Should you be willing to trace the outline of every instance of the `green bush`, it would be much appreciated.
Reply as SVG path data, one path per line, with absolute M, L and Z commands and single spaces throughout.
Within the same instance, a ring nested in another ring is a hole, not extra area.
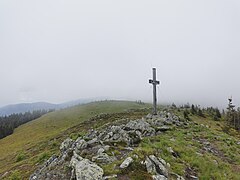
M 48 153 L 44 152 L 45 153 L 40 154 L 37 160 L 38 163 L 41 163 L 48 159 L 50 156 Z
M 9 178 L 9 180 L 21 180 L 22 178 L 19 171 L 13 171 Z
M 21 153 L 17 155 L 16 160 L 16 162 L 19 162 L 25 159 L 26 159 L 26 155 L 25 154 L 21 152 Z

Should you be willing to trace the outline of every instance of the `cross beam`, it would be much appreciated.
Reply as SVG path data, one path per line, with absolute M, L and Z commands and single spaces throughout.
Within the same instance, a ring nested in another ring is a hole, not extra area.
M 153 72 L 153 79 L 150 79 L 149 82 L 150 83 L 153 85 L 153 115 L 157 115 L 157 99 L 156 86 L 160 84 L 160 82 L 156 80 L 156 68 L 152 68 Z

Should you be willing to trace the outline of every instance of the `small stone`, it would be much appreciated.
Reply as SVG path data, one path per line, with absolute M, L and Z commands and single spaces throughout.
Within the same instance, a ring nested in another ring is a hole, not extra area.
M 171 168 L 171 165 L 168 163 L 165 165 L 169 168 Z
M 34 180 L 37 180 L 37 176 L 34 176 L 30 179 Z
M 125 147 L 124 149 L 126 150 L 133 151 L 134 149 L 130 147 Z
M 174 179 L 179 180 L 185 180 L 183 177 L 175 173 L 171 173 L 171 177 Z
M 171 129 L 169 126 L 160 126 L 162 127 L 157 127 L 157 130 L 160 131 L 167 131 Z
M 87 142 L 88 145 L 91 145 L 97 142 L 99 140 L 96 138 L 93 139 Z
M 130 157 L 126 158 L 120 166 L 120 168 L 122 168 L 123 169 L 128 167 L 133 161 L 134 160 Z
M 135 154 L 134 153 L 133 158 L 138 159 L 139 158 L 137 154 Z
M 152 176 L 153 180 L 167 180 L 167 178 L 165 176 L 161 175 L 154 175 Z
M 173 147 L 168 147 L 167 150 L 169 153 L 173 154 L 174 152 L 172 148 Z
M 117 175 L 116 174 L 112 175 L 103 177 L 103 180 L 108 180 L 117 178 Z
M 213 162 L 217 165 L 218 165 L 218 161 L 217 160 L 213 160 Z
M 198 180 L 198 177 L 191 175 L 189 177 L 194 180 Z
M 110 147 L 111 146 L 107 145 L 102 148 L 106 151 L 109 151 Z
M 102 148 L 100 148 L 97 153 L 97 154 L 101 154 L 102 153 L 106 151 Z
M 76 141 L 76 147 L 79 151 L 80 150 L 87 148 L 87 144 L 85 140 L 80 138 L 79 137 Z
M 198 152 L 195 153 L 199 156 L 203 156 L 204 155 Z
M 97 156 L 92 157 L 92 161 L 95 161 L 101 163 L 106 163 L 104 164 L 109 163 L 110 163 L 116 160 L 117 159 L 113 156 L 109 156 L 109 155 L 105 153 L 100 153 L 102 154 L 98 154 Z
M 10 172 L 5 172 L 1 177 L 0 179 L 6 177 L 9 173 Z M 35 179 L 38 177 L 34 176 L 33 175 L 32 179 L 36 178 Z

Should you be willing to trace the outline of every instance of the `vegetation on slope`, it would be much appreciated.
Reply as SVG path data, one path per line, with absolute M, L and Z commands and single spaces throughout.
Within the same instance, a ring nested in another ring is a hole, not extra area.
M 115 166 L 121 164 L 118 161 L 103 167 L 105 174 L 123 173 L 121 174 L 132 179 L 150 178 L 146 175 L 144 167 L 141 163 L 147 155 L 153 154 L 160 157 L 170 164 L 171 171 L 186 177 L 191 176 L 197 176 L 201 179 L 240 179 L 240 154 L 238 150 L 240 146 L 240 134 L 231 128 L 226 134 L 225 129 L 225 122 L 221 119 L 215 121 L 213 116 L 204 111 L 204 117 L 190 112 L 188 115 L 190 126 L 186 127 L 178 128 L 168 131 L 157 136 L 144 138 L 139 145 L 132 153 L 139 156 L 127 170 L 116 171 Z M 141 105 L 136 103 L 124 102 L 98 102 L 72 108 L 67 110 L 51 113 L 35 121 L 26 124 L 7 139 L 2 139 L 9 142 L 13 142 L 14 145 L 5 144 L 0 139 L 0 173 L 9 172 L 5 177 L 8 179 L 27 179 L 30 174 L 42 163 L 53 154 L 59 153 L 59 146 L 62 141 L 69 136 L 73 139 L 83 135 L 91 128 L 102 128 L 111 124 L 118 124 L 122 122 L 140 118 L 151 112 L 148 105 Z M 172 108 L 169 110 L 184 119 L 185 108 Z M 116 154 L 120 153 L 121 148 L 121 144 L 117 144 L 117 148 L 111 150 Z M 17 136 L 24 136 L 24 131 L 32 135 L 19 138 Z M 14 138 L 20 140 L 20 143 L 14 142 Z M 36 133 L 34 134 L 31 127 L 34 127 Z M 8 152 L 10 146 L 13 152 Z M 126 109 L 136 109 L 126 111 Z
M 60 142 L 67 136 L 73 132 L 73 136 L 86 132 L 87 126 L 90 128 L 96 126 L 96 122 L 89 123 L 83 123 L 86 121 L 97 115 L 104 113 L 118 113 L 122 112 L 126 113 L 129 109 L 137 109 L 145 107 L 149 107 L 149 105 L 145 105 L 133 102 L 119 101 L 104 101 L 102 102 L 97 102 L 91 103 L 84 105 L 77 106 L 67 109 L 50 113 L 45 115 L 40 118 L 23 125 L 19 127 L 15 130 L 13 134 L 0 140 L 0 174 L 3 174 L 7 172 L 6 177 L 13 176 L 20 174 L 22 178 L 26 179 L 34 170 L 36 166 L 40 164 L 54 153 L 57 153 Z M 73 126 L 79 125 L 78 128 Z
M 192 177 L 199 177 L 199 179 L 222 179 L 227 180 L 232 179 L 236 180 L 240 179 L 240 153 L 238 150 L 240 147 L 240 133 L 232 129 L 232 130 L 227 133 L 224 132 L 225 127 L 225 123 L 223 120 L 215 121 L 213 117 L 206 113 L 204 114 L 204 118 L 197 115 L 189 114 L 189 125 L 185 127 L 179 127 L 156 136 L 144 138 L 137 148 L 131 153 L 133 157 L 136 154 L 139 158 L 135 160 L 133 166 L 128 171 L 120 172 L 113 168 L 117 166 L 122 162 L 115 162 L 110 165 L 105 165 L 104 170 L 108 174 L 123 173 L 125 177 L 129 177 L 131 179 L 148 179 L 145 168 L 141 163 L 146 157 L 148 155 L 152 154 L 163 159 L 170 164 L 170 171 L 178 174 L 188 179 L 192 179 Z M 179 109 L 178 108 L 169 110 L 183 118 L 186 109 Z M 121 149 L 121 145 L 119 145 L 117 149 Z
M 14 129 L 21 125 L 38 118 L 45 114 L 46 114 L 53 111 L 54 110 L 37 110 L 37 111 L 21 113 L 17 114 L 12 114 L 8 116 L 0 117 L 0 139 L 1 139 L 13 133 Z

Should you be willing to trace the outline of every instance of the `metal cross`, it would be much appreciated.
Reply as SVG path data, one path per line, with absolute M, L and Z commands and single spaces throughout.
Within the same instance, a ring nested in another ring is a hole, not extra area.
M 156 68 L 152 68 L 153 72 L 153 79 L 150 79 L 149 82 L 150 83 L 153 85 L 153 115 L 157 115 L 157 99 L 156 86 L 160 84 L 160 82 L 156 80 Z

